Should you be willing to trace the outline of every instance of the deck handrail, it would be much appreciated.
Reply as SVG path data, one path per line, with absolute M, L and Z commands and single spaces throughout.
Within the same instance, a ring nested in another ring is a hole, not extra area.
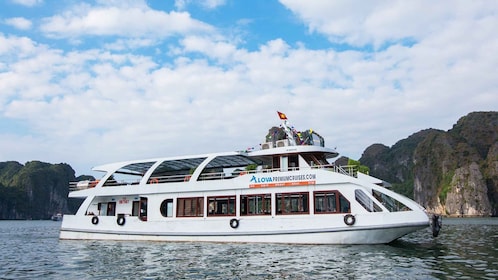
M 246 174 L 269 173 L 282 170 L 279 168 L 265 168 L 257 170 L 246 170 L 238 172 L 233 172 L 231 175 L 224 172 L 201 173 L 197 181 L 214 180 L 223 180 L 232 179 Z M 316 165 L 309 167 L 293 168 L 289 168 L 288 171 L 311 169 L 322 169 L 357 178 L 358 168 L 354 165 L 350 165 L 340 166 L 332 164 L 328 164 L 324 165 Z M 157 176 L 151 177 L 147 180 L 147 184 L 152 185 L 162 183 L 185 182 L 190 181 L 192 174 L 176 174 L 178 175 Z M 138 185 L 141 180 L 136 180 L 134 181 L 115 181 L 105 182 L 103 186 L 106 187 L 111 187 L 129 185 Z M 99 182 L 98 181 L 88 181 L 87 187 L 82 187 L 77 184 L 81 182 L 69 182 L 69 191 L 75 191 L 93 187 Z

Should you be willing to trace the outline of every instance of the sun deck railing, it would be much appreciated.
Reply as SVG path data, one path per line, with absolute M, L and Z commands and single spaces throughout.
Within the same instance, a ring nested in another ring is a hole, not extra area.
M 267 173 L 281 171 L 281 168 L 264 168 L 264 169 L 235 172 L 229 173 L 223 172 L 201 173 L 197 181 L 216 180 L 223 180 L 232 179 L 246 174 Z M 350 165 L 340 166 L 331 164 L 329 165 L 317 165 L 310 167 L 313 169 L 324 169 L 328 171 L 335 172 L 349 176 L 357 177 L 358 170 L 357 166 Z M 148 178 L 147 184 L 171 183 L 176 182 L 188 182 L 191 178 L 191 174 L 178 174 L 180 175 L 157 176 Z M 91 181 L 69 182 L 69 191 L 75 191 L 95 187 L 100 181 L 97 180 Z M 110 180 L 105 182 L 103 186 L 105 187 L 128 186 L 139 185 L 140 181 L 139 180 L 131 181 L 120 181 Z M 309 169 L 309 167 L 303 167 L 288 168 L 288 171 L 293 171 Z
M 325 168 L 334 172 L 340 173 L 346 175 L 357 178 L 358 169 L 357 166 L 353 165 L 349 165 L 341 166 L 334 165 L 331 167 L 325 167 Z

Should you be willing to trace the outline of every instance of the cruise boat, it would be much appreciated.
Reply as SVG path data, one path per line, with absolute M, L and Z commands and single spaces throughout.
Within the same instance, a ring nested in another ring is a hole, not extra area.
M 60 239 L 74 239 L 178 241 L 285 243 L 314 244 L 377 244 L 388 243 L 414 231 L 429 227 L 430 217 L 422 207 L 412 200 L 382 186 L 382 181 L 357 171 L 353 166 L 337 166 L 332 160 L 338 156 L 336 150 L 325 147 L 323 137 L 311 129 L 299 132 L 289 123 L 285 114 L 277 112 L 283 124 L 271 129 L 260 149 L 255 150 L 136 160 L 109 164 L 96 167 L 92 170 L 104 172 L 103 177 L 94 181 L 83 181 L 71 184 L 69 198 L 85 198 L 75 215 L 63 215 L 60 233 Z

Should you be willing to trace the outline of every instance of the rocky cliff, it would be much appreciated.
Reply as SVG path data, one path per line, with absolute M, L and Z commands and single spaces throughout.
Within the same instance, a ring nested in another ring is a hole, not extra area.
M 381 144 L 375 144 L 367 148 L 360 159 L 361 163 L 370 167 L 370 174 L 383 179 L 392 183 L 395 190 L 413 198 L 431 212 L 453 216 L 498 216 L 498 112 L 476 112 L 463 117 L 448 131 L 429 129 L 418 132 L 398 142 L 390 148 Z
M 68 164 L 52 164 L 35 161 L 28 162 L 24 165 L 13 161 L 0 163 L 0 219 L 49 219 L 53 214 L 60 213 L 66 213 L 69 211 L 67 198 L 69 181 L 75 181 L 75 172 Z

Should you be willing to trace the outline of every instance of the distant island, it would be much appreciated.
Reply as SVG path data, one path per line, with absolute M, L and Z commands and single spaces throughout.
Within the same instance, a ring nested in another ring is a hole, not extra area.
M 353 162 L 364 167 L 373 176 L 390 183 L 393 190 L 412 198 L 431 212 L 447 216 L 498 216 L 498 112 L 473 112 L 459 119 L 453 127 L 447 131 L 428 129 L 417 132 L 389 147 L 382 144 L 373 144 L 364 151 L 358 162 L 342 157 L 335 162 L 341 165 Z M 75 172 L 69 164 L 64 163 L 54 164 L 37 161 L 31 161 L 23 164 L 14 161 L 0 162 L 0 219 L 48 219 L 58 213 L 74 213 L 83 200 L 68 199 L 69 182 L 89 179 L 94 180 L 93 176 L 83 175 L 76 177 Z

